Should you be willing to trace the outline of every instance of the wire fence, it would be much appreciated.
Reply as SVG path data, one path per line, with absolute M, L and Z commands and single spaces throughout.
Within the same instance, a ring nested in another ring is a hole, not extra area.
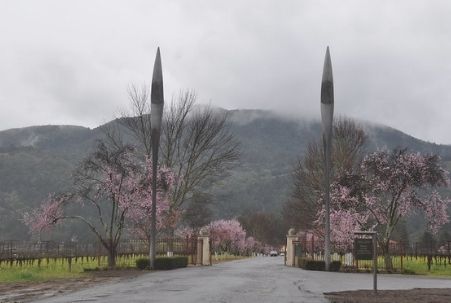
M 18 266 L 22 267 L 31 266 L 44 266 L 48 267 L 53 266 L 68 266 L 70 270 L 73 265 L 83 265 L 87 268 L 103 267 L 107 265 L 108 255 L 108 250 L 98 242 L 66 242 L 44 241 L 35 242 L 27 241 L 0 241 L 0 267 L 11 266 L 9 267 Z M 194 262 L 197 251 L 197 239 L 193 238 L 168 238 L 164 239 L 158 239 L 156 245 L 156 251 L 157 255 L 165 255 L 169 252 L 174 255 L 188 256 L 190 262 Z M 118 266 L 134 266 L 136 258 L 147 257 L 149 254 L 149 245 L 147 241 L 137 240 L 124 240 L 119 243 L 116 249 L 116 262 Z
M 379 244 L 377 248 L 377 260 L 379 269 L 387 269 L 391 268 L 390 271 L 399 272 L 403 272 L 413 263 L 426 266 L 429 271 L 432 266 L 442 266 L 444 267 L 451 266 L 451 240 L 441 245 L 435 245 L 422 243 L 418 242 L 414 243 L 402 242 L 390 242 L 388 250 L 390 258 L 385 258 L 386 254 L 384 249 Z M 342 265 L 342 270 L 349 271 L 370 271 L 373 265 L 373 260 L 357 260 L 355 257 L 355 252 L 352 244 L 337 244 L 331 243 L 331 261 L 340 261 Z M 309 240 L 295 241 L 296 257 L 320 261 L 324 261 L 324 241 L 313 238 Z M 390 262 L 392 266 L 387 266 L 386 262 Z

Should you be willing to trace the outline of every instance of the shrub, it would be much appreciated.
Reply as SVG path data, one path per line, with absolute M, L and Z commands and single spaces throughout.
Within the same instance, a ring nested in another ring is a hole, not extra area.
M 336 272 L 340 271 L 341 265 L 341 261 L 332 261 L 330 264 L 330 271 L 332 271 Z
M 302 268 L 307 270 L 311 270 L 324 271 L 325 269 L 325 261 L 308 259 L 306 258 L 299 258 L 298 263 L 300 268 Z M 332 261 L 330 264 L 330 271 L 339 271 L 341 267 L 341 262 L 339 261 Z
M 326 262 L 322 261 L 313 260 L 305 258 L 300 258 L 299 261 L 299 267 L 300 267 L 307 270 L 311 270 L 324 271 L 325 269 L 325 263 Z
M 188 265 L 188 257 L 182 256 L 174 256 L 172 257 L 157 257 L 155 260 L 155 269 L 162 270 L 166 270 L 178 268 L 185 267 Z M 136 260 L 136 267 L 143 270 L 144 269 L 149 269 L 150 267 L 150 263 L 149 258 L 141 258 Z
M 136 260 L 136 266 L 137 268 L 142 270 L 151 268 L 150 267 L 150 262 L 149 258 L 140 258 Z
M 155 259 L 155 269 L 159 269 L 166 270 L 178 268 L 185 267 L 188 265 L 188 257 L 180 256 L 175 256 L 173 257 L 159 257 Z

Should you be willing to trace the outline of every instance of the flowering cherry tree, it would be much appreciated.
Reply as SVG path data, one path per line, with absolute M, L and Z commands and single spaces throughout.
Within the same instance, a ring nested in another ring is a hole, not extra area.
M 268 252 L 273 248 L 265 245 L 251 236 L 247 237 L 246 232 L 241 225 L 239 221 L 235 219 L 227 220 L 222 219 L 211 222 L 207 225 L 201 228 L 201 230 L 205 230 L 209 232 L 210 237 L 212 241 L 212 248 L 217 252 L 226 252 L 234 254 L 246 255 L 250 255 L 254 252 Z M 197 230 L 190 227 L 179 227 L 175 232 L 176 235 L 185 238 L 191 238 L 197 234 Z
M 339 244 L 352 245 L 354 237 L 354 231 L 362 229 L 366 229 L 369 218 L 369 214 L 358 198 L 352 195 L 350 189 L 335 182 L 331 186 L 331 211 L 330 215 L 331 229 L 331 239 L 333 243 Z M 317 228 L 313 230 L 315 234 L 323 238 L 323 225 L 325 212 L 323 207 L 318 213 L 318 218 L 315 222 Z
M 135 235 L 149 243 L 150 239 L 151 210 L 152 206 L 152 198 L 151 200 L 152 191 L 151 187 L 152 181 L 152 163 L 148 158 L 145 163 L 144 168 L 134 173 L 129 180 L 131 189 L 130 194 L 131 199 L 127 201 L 129 203 L 123 206 L 128 209 L 126 216 L 131 233 Z M 160 231 L 168 227 L 175 227 L 180 217 L 180 213 L 170 211 L 168 195 L 172 188 L 175 179 L 174 175 L 170 169 L 163 167 L 158 170 L 157 175 L 157 230 Z
M 235 218 L 230 220 L 218 220 L 211 222 L 208 227 L 212 241 L 213 250 L 214 249 L 217 251 L 224 252 L 228 252 L 238 254 L 248 254 L 260 245 L 253 237 L 246 237 L 246 232 L 241 225 Z
M 88 226 L 108 252 L 108 267 L 115 267 L 116 261 L 117 247 L 127 224 L 145 238 L 148 238 L 147 230 L 149 226 L 151 202 L 151 164 L 148 160 L 142 165 L 138 165 L 132 154 L 133 148 L 126 146 L 112 150 L 105 144 L 100 142 L 96 151 L 84 161 L 74 175 L 74 187 L 71 193 L 57 195 L 53 194 L 46 199 L 38 209 L 24 215 L 25 222 L 33 232 L 40 232 L 50 228 L 67 219 L 79 220 Z M 166 195 L 173 181 L 171 172 L 163 168 L 158 173 L 157 213 L 160 217 L 168 209 Z M 82 207 L 91 207 L 94 211 L 92 216 L 84 216 L 73 212 L 73 208 L 65 207 L 78 202 Z M 159 226 L 167 222 L 163 219 L 159 219 Z M 67 213 L 70 208 L 72 213 Z
M 405 150 L 394 150 L 393 152 L 381 151 L 370 154 L 364 158 L 360 166 L 361 172 L 357 174 L 342 174 L 336 183 L 332 185 L 332 192 L 331 199 L 332 203 L 331 222 L 333 239 L 338 242 L 348 242 L 352 240 L 352 232 L 358 229 L 375 229 L 379 231 L 381 245 L 384 253 L 387 270 L 392 268 L 389 246 L 392 233 L 401 218 L 406 217 L 418 211 L 422 211 L 425 215 L 430 231 L 436 233 L 442 225 L 448 222 L 447 208 L 449 200 L 440 196 L 436 188 L 449 185 L 448 173 L 439 164 L 439 157 L 435 155 L 422 155 L 418 153 L 409 153 Z M 323 215 L 320 211 L 319 218 Z
M 32 232 L 39 232 L 39 233 L 48 229 L 52 226 L 58 223 L 59 220 L 64 216 L 62 206 L 69 200 L 71 196 L 66 194 L 58 195 L 52 193 L 43 201 L 39 208 L 35 209 L 30 212 L 24 214 L 24 220 L 25 224 L 29 227 Z

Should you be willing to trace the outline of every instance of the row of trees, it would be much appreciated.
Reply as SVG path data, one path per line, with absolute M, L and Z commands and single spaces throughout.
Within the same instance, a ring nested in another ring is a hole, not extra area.
M 249 236 L 251 236 L 261 242 L 270 245 L 274 247 L 281 247 L 285 245 L 286 239 L 286 235 L 287 231 L 290 227 L 284 219 L 279 215 L 272 213 L 265 212 L 259 211 L 261 212 L 250 212 L 242 215 L 238 217 L 238 220 L 243 227 L 246 231 Z
M 105 128 L 105 139 L 99 142 L 96 150 L 83 161 L 73 174 L 73 186 L 69 192 L 53 194 L 37 209 L 25 214 L 25 221 L 32 230 L 39 233 L 68 219 L 77 220 L 85 224 L 109 252 L 109 267 L 115 267 L 116 247 L 125 231 L 148 240 L 150 225 L 152 167 L 151 163 L 150 100 L 148 90 L 132 87 L 129 92 L 131 103 L 131 111 L 117 120 L 118 123 Z M 218 176 L 224 174 L 239 157 L 238 144 L 229 129 L 226 112 L 216 111 L 209 107 L 195 107 L 196 95 L 192 92 L 184 92 L 174 99 L 163 116 L 163 122 L 161 142 L 161 162 L 158 169 L 157 210 L 159 232 L 172 236 L 183 211 L 183 207 L 206 182 L 212 182 Z M 87 215 L 82 215 L 79 209 L 89 207 L 92 211 Z M 132 144 L 126 144 L 128 133 L 133 135 Z
M 365 155 L 364 146 L 366 138 L 363 130 L 350 119 L 339 119 L 334 126 L 334 141 L 332 154 L 333 170 L 333 181 L 331 185 L 331 220 L 332 240 L 338 243 L 352 243 L 353 232 L 357 230 L 377 230 L 379 235 L 379 243 L 384 250 L 386 268 L 392 268 L 389 244 L 396 226 L 403 219 L 419 211 L 424 214 L 430 231 L 436 233 L 442 225 L 448 222 L 447 208 L 450 200 L 441 197 L 438 190 L 449 185 L 448 173 L 440 165 L 438 156 L 425 154 L 411 153 L 405 149 L 389 151 L 383 150 Z M 299 162 L 295 172 L 295 185 L 292 199 L 284 205 L 284 215 L 293 225 L 305 230 L 313 230 L 318 236 L 323 236 L 324 214 L 322 196 L 323 165 L 321 144 L 311 143 L 303 160 Z
M 201 229 L 207 232 L 211 238 L 212 250 L 219 254 L 226 253 L 241 255 L 249 255 L 252 253 L 268 253 L 273 247 L 261 241 L 259 241 L 249 234 L 237 219 L 233 219 L 227 220 L 221 219 L 210 222 L 201 228 Z M 185 228 L 177 230 L 178 234 L 185 237 L 195 234 L 195 230 L 191 228 Z

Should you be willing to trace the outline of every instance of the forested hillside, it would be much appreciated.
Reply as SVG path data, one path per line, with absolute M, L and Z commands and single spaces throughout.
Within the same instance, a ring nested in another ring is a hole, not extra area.
M 262 211 L 279 213 L 282 203 L 289 197 L 291 182 L 291 173 L 295 162 L 302 157 L 309 141 L 319 139 L 320 133 L 319 121 L 288 119 L 270 112 L 257 110 L 230 110 L 230 127 L 241 144 L 241 160 L 228 174 L 205 185 L 205 191 L 212 193 L 213 201 L 212 208 L 214 216 L 218 218 L 229 218 L 248 213 Z M 25 128 L 8 130 L 0 132 L 0 240 L 28 238 L 28 232 L 20 220 L 22 212 L 36 206 L 51 192 L 59 192 L 68 189 L 71 183 L 71 173 L 79 161 L 95 147 L 95 141 L 103 135 L 101 128 L 92 129 L 76 126 L 35 126 Z M 451 159 L 451 146 L 433 144 L 419 140 L 389 127 L 367 123 L 362 123 L 368 137 L 366 149 L 370 151 L 386 147 L 390 149 L 395 147 L 406 148 L 416 151 L 438 153 L 447 165 Z

